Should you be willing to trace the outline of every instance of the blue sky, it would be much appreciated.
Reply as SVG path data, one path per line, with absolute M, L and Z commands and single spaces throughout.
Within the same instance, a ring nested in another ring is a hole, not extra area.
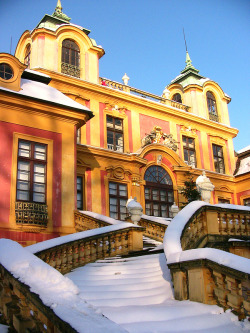
M 72 18 L 71 22 L 92 30 L 90 36 L 96 40 L 97 44 L 102 45 L 106 53 L 100 61 L 100 76 L 121 82 L 125 71 L 130 78 L 129 85 L 161 96 L 164 88 L 172 79 L 176 77 L 185 66 L 185 47 L 182 30 L 184 26 L 190 56 L 195 67 L 200 70 L 200 74 L 217 82 L 226 93 L 233 99 L 229 105 L 229 111 L 231 126 L 239 129 L 239 133 L 233 144 L 236 151 L 250 144 L 250 104 L 248 99 L 250 84 L 250 37 L 250 0 L 191 0 L 97 0 L 62 0 L 63 12 Z M 21 34 L 26 30 L 32 30 L 44 15 L 53 13 L 57 0 L 0 0 L 0 52 L 10 52 L 10 42 L 12 36 L 12 55 Z

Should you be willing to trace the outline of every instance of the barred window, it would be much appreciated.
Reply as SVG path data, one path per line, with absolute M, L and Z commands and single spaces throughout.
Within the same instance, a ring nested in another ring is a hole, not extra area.
M 209 91 L 206 94 L 207 100 L 207 104 L 209 115 L 209 119 L 214 121 L 219 122 L 219 119 L 217 109 L 216 100 L 213 94 Z
M 8 80 L 12 78 L 13 76 L 13 71 L 11 67 L 6 63 L 1 63 L 0 66 L 0 78 L 5 79 L 3 80 Z
M 17 177 L 16 194 L 16 200 L 19 201 L 35 202 L 40 203 L 46 203 L 46 178 L 47 156 L 47 145 L 39 143 L 28 141 L 23 140 L 19 140 L 18 145 Z
M 107 121 L 107 146 L 109 150 L 123 152 L 124 149 L 123 144 L 123 123 L 122 119 L 117 118 L 107 115 L 106 119 Z

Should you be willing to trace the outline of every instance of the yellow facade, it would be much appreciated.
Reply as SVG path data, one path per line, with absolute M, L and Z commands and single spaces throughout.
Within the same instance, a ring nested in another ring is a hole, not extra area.
M 44 112 L 37 110 L 41 106 L 37 102 L 26 107 L 19 104 L 12 113 L 5 112 L 0 120 L 13 123 L 16 118 L 21 125 L 42 129 L 62 134 L 62 185 L 61 192 L 62 202 L 61 213 L 63 217 L 61 227 L 52 229 L 50 221 L 46 232 L 56 231 L 63 235 L 74 231 L 73 211 L 76 207 L 76 175 L 82 179 L 81 208 L 110 216 L 111 202 L 110 184 L 122 184 L 126 186 L 127 198 L 136 196 L 146 214 L 147 186 L 156 191 L 145 179 L 147 171 L 152 165 L 167 173 L 173 192 L 172 200 L 179 205 L 184 201 L 180 191 L 188 174 L 195 180 L 204 170 L 215 187 L 211 200 L 212 204 L 225 200 L 233 204 L 243 204 L 242 198 L 250 196 L 249 175 L 236 179 L 234 173 L 236 161 L 233 144 L 233 139 L 239 131 L 229 125 L 228 105 L 230 97 L 226 95 L 218 84 L 201 76 L 192 65 L 188 53 L 185 70 L 167 86 L 162 96 L 156 96 L 110 80 L 99 78 L 99 60 L 104 54 L 102 47 L 96 45 L 95 41 L 88 36 L 89 31 L 78 26 L 73 25 L 57 16 L 46 15 L 32 32 L 25 31 L 18 43 L 14 59 L 23 71 L 25 62 L 30 69 L 45 74 L 51 78 L 49 86 L 55 88 L 73 100 L 89 108 L 95 116 L 83 126 L 87 118 L 53 106 L 46 107 L 46 117 Z M 16 186 L 16 162 L 14 162 L 11 190 L 11 206 L 14 206 Z M 48 188 L 47 202 L 50 216 L 53 205 L 52 190 Z M 119 132 L 115 127 L 111 130 L 109 120 L 121 122 Z M 64 41 L 73 42 L 74 50 L 67 51 L 64 45 Z M 119 136 L 119 140 L 110 144 L 109 139 L 112 134 Z M 78 57 L 74 64 L 67 56 L 71 52 Z M 222 163 L 224 169 L 216 170 L 216 157 Z M 47 163 L 52 163 L 55 152 L 52 149 Z M 48 170 L 48 183 L 53 182 L 53 175 Z M 79 127 L 77 148 L 75 130 Z M 14 210 L 11 208 L 11 220 L 14 224 Z M 190 154 L 194 154 L 196 162 L 189 160 Z M 208 94 L 212 95 L 215 100 L 208 102 Z M 189 139 L 194 148 L 185 146 Z M 175 100 L 177 93 L 182 102 Z M 13 151 L 13 157 L 17 154 L 16 147 Z M 64 70 L 65 60 L 68 70 Z M 218 148 L 218 156 L 213 152 Z M 76 149 L 78 156 L 73 156 Z M 157 216 L 157 209 L 152 213 Z

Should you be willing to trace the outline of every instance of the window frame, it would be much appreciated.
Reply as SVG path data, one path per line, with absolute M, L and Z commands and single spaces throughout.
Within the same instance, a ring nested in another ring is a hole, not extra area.
M 7 81 L 11 80 L 12 78 L 13 80 L 14 75 L 14 71 L 12 67 L 7 63 L 6 62 L 2 62 L 1 64 L 0 62 L 0 79 Z M 7 74 L 7 78 L 6 76 Z M 2 67 L 4 68 L 1 68 Z M 9 76 L 11 77 L 8 77 Z
M 48 145 L 44 143 L 32 141 L 24 139 L 18 139 L 17 156 L 17 165 L 16 188 L 16 201 L 21 202 L 27 202 L 41 204 L 47 204 L 47 184 L 48 180 L 47 175 L 48 153 Z M 22 190 L 18 189 L 19 182 L 22 182 L 23 180 L 18 178 L 19 166 L 19 162 L 24 162 L 29 163 L 29 178 L 27 182 L 29 183 L 29 189 L 27 190 L 23 190 L 23 191 L 28 192 L 28 200 L 18 199 L 18 191 Z M 35 182 L 34 179 L 34 175 L 35 173 L 34 168 L 35 164 L 40 164 L 44 165 L 44 183 Z M 34 193 L 39 193 L 41 192 L 34 191 L 34 185 L 35 183 L 44 185 L 44 197 L 44 201 L 35 201 L 34 198 Z M 19 150 L 20 148 L 18 144 L 22 142 L 30 144 L 30 152 L 29 157 L 19 156 Z M 45 146 L 45 158 L 44 160 L 35 158 L 34 156 L 35 150 L 35 145 Z
M 250 197 L 245 197 L 247 198 L 243 198 L 243 205 L 249 207 L 250 207 Z M 247 203 L 249 204 L 246 204 Z
M 182 97 L 180 93 L 175 93 L 172 97 L 172 99 L 170 100 L 177 102 L 177 103 L 181 103 L 182 105 Z
M 223 146 L 212 143 L 212 150 L 213 156 L 214 168 L 215 172 L 222 174 L 225 174 L 225 161 L 223 149 Z M 222 160 L 223 172 L 220 172 L 220 168 L 219 165 Z M 219 156 L 218 153 L 219 149 L 221 151 L 222 155 L 223 156 Z M 215 152 L 215 148 L 216 150 L 216 155 Z M 216 166 L 217 165 L 219 166 Z
M 144 187 L 145 212 L 146 216 L 147 215 L 158 217 L 162 217 L 162 211 L 162 205 L 166 205 L 166 216 L 163 216 L 165 218 L 170 217 L 171 213 L 170 208 L 174 202 L 174 195 L 173 182 L 169 174 L 163 167 L 156 165 L 151 165 L 146 171 L 144 175 L 145 186 Z M 161 200 L 161 191 L 166 191 L 166 201 Z M 153 199 L 153 191 L 158 191 L 158 199 Z M 158 205 L 158 210 L 159 214 L 157 215 L 154 214 L 155 209 L 153 204 Z M 166 184 L 162 183 L 162 181 L 167 174 L 168 178 Z M 149 190 L 149 198 L 147 198 L 146 190 Z M 172 201 L 169 200 L 169 193 L 171 193 L 171 197 Z M 156 176 L 154 176 L 154 169 L 156 169 Z M 148 209 L 150 210 L 150 214 L 146 214 Z M 148 176 L 150 180 L 146 179 Z M 149 209 L 147 206 L 149 204 Z M 159 170 L 161 171 L 159 174 Z M 152 175 L 152 177 L 149 176 Z M 164 176 L 159 176 L 162 175 Z
M 106 121 L 107 139 L 107 149 L 116 152 L 124 152 L 124 126 L 123 119 L 121 118 L 115 117 L 109 114 L 106 114 Z M 122 150 L 117 150 L 116 141 L 116 136 L 115 138 L 116 133 L 121 134 L 122 134 Z M 111 132 L 113 133 L 113 145 L 114 149 L 109 148 L 108 137 L 108 133 Z M 121 121 L 122 129 L 120 130 L 116 128 L 115 127 L 115 121 L 117 120 Z M 108 126 L 108 117 L 112 118 L 113 127 Z
M 28 44 L 26 47 L 25 51 L 24 60 L 24 64 L 27 65 L 27 68 L 30 68 L 30 64 L 31 48 L 31 44 Z
M 211 91 L 207 91 L 206 93 L 206 97 L 207 107 L 209 115 L 209 119 L 213 121 L 219 122 L 219 118 L 218 113 L 217 103 L 216 99 L 214 95 Z
M 109 181 L 108 184 L 109 202 L 109 216 L 115 219 L 117 219 L 123 221 L 124 221 L 127 216 L 127 210 L 126 213 L 121 212 L 121 209 L 120 200 L 125 200 L 127 204 L 128 196 L 128 188 L 127 183 L 121 183 L 113 181 Z M 111 199 L 116 199 L 117 201 L 116 208 L 117 206 L 117 213 L 116 211 L 117 216 L 112 216 L 111 205 Z M 124 196 L 120 195 L 120 186 L 124 186 L 126 189 L 126 195 Z M 116 194 L 111 194 L 110 191 L 110 186 L 111 184 L 116 186 Z M 124 219 L 123 217 L 122 219 L 122 215 L 125 215 Z M 125 207 L 127 206 L 122 206 Z
M 77 206 L 77 210 L 83 210 L 83 203 L 84 197 L 83 186 L 84 182 L 83 181 L 83 177 L 81 176 L 77 176 Z M 78 193 L 80 196 L 80 200 L 78 200 Z M 78 186 L 78 185 L 80 185 L 80 189 Z M 78 184 L 78 180 L 80 181 Z M 78 203 L 79 203 L 81 204 L 78 205 Z
M 72 39 L 68 38 L 66 38 L 62 41 L 61 58 L 61 73 L 69 75 L 75 77 L 80 78 L 80 48 L 76 42 Z M 65 44 L 69 43 L 69 46 Z
M 182 140 L 183 152 L 183 156 L 184 162 L 190 166 L 195 167 L 196 169 L 197 165 L 196 150 L 195 138 L 190 137 L 188 136 L 182 135 Z M 191 157 L 190 152 L 193 152 L 194 154 L 194 163 L 193 165 L 190 159 L 190 157 Z M 195 147 L 190 147 L 189 139 L 193 141 L 193 146 Z M 185 157 L 185 151 L 186 151 L 188 155 L 188 159 L 186 162 Z M 184 142 L 184 137 L 186 140 L 186 142 Z M 183 144 L 185 143 L 186 145 Z

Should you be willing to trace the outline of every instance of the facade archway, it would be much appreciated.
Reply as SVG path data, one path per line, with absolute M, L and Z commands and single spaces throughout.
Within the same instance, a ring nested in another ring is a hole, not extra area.
M 171 178 L 167 171 L 160 166 L 154 165 L 149 167 L 146 171 L 144 176 L 145 184 L 144 190 L 145 194 L 145 211 L 146 215 L 154 216 L 159 217 L 170 217 L 170 208 L 174 202 L 174 198 L 173 183 Z

